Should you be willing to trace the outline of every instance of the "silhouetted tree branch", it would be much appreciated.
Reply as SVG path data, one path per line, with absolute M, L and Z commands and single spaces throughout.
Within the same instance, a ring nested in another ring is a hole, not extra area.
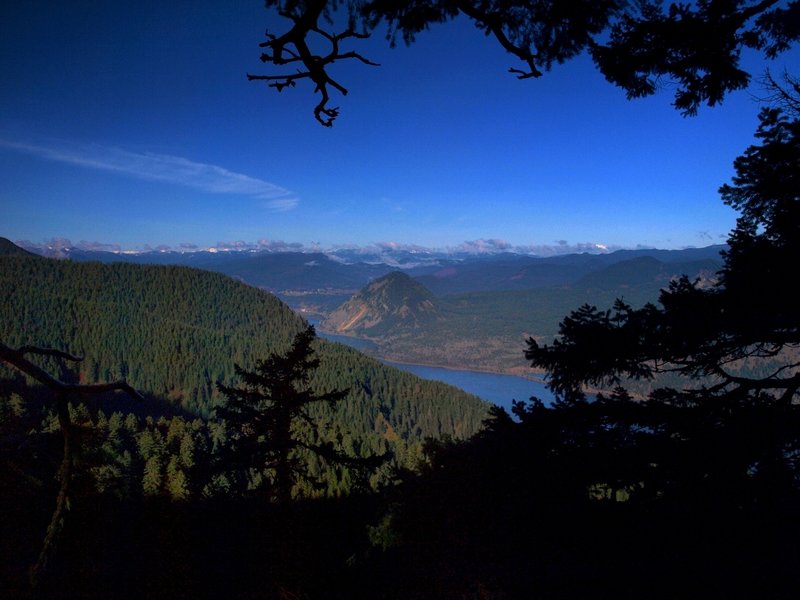
M 589 50 L 597 67 L 611 83 L 623 88 L 630 98 L 652 95 L 664 80 L 676 84 L 674 106 L 686 115 L 694 115 L 702 104 L 712 106 L 722 101 L 727 93 L 746 87 L 751 75 L 739 66 L 742 49 L 758 50 L 771 59 L 792 46 L 800 35 L 800 2 L 782 0 L 734 0 L 727 2 L 712 0 L 665 5 L 657 0 L 627 2 L 620 0 L 523 0 L 515 3 L 507 0 L 351 0 L 267 0 L 267 4 L 293 23 L 283 35 L 268 34 L 261 60 L 279 66 L 299 65 L 295 73 L 247 76 L 251 80 L 263 80 L 280 91 L 308 77 L 322 98 L 313 111 L 320 124 L 331 127 L 340 109 L 328 107 L 330 87 L 346 96 L 347 89 L 330 75 L 329 70 L 338 60 L 354 58 L 368 65 L 376 65 L 356 51 L 342 52 L 338 43 L 346 39 L 365 40 L 383 23 L 388 27 L 387 39 L 394 45 L 398 34 L 409 45 L 418 34 L 434 24 L 446 22 L 463 15 L 524 64 L 524 68 L 511 67 L 509 71 L 521 79 L 538 78 L 554 64 L 561 63 Z M 346 7 L 347 27 L 338 36 L 325 32 L 319 26 L 320 18 L 332 22 L 341 6 Z M 312 38 L 322 38 L 330 48 L 328 53 L 313 51 Z
M 45 386 L 55 394 L 55 406 L 63 441 L 63 456 L 59 472 L 60 486 L 54 511 L 36 564 L 31 568 L 30 579 L 32 587 L 36 586 L 54 552 L 57 540 L 62 530 L 66 511 L 68 506 L 73 460 L 73 438 L 72 425 L 69 413 L 69 401 L 77 395 L 94 395 L 114 391 L 123 391 L 134 399 L 143 400 L 142 395 L 124 381 L 93 384 L 74 384 L 61 382 L 24 356 L 31 354 L 56 358 L 79 363 L 83 358 L 55 349 L 32 346 L 23 346 L 15 350 L 0 341 L 0 359 L 8 363 Z
M 785 112 L 796 117 L 800 117 L 800 79 L 793 76 L 786 71 L 781 75 L 782 83 L 775 79 L 769 69 L 765 74 L 763 82 L 767 95 L 758 99 L 761 101 L 781 109 Z
M 143 396 L 123 380 L 110 383 L 84 384 L 73 384 L 60 381 L 52 376 L 36 364 L 25 358 L 25 354 L 34 354 L 42 356 L 49 356 L 79 363 L 83 358 L 55 349 L 25 346 L 14 350 L 0 341 L 0 358 L 41 383 L 56 393 L 68 395 L 79 394 L 96 394 L 114 391 L 123 391 L 135 399 L 143 400 Z
M 491 14 L 465 2 L 460 2 L 457 7 L 461 12 L 476 22 L 477 26 L 492 34 L 506 51 L 514 55 L 527 64 L 527 71 L 511 67 L 508 71 L 517 75 L 519 80 L 544 75 L 537 67 L 535 63 L 536 58 L 528 46 L 516 45 L 510 40 L 504 31 L 502 18 L 498 13 Z
M 294 87 L 298 80 L 309 78 L 315 85 L 315 91 L 322 97 L 314 110 L 315 117 L 323 126 L 331 127 L 339 111 L 338 107 L 328 107 L 330 86 L 343 95 L 347 95 L 348 90 L 330 76 L 326 69 L 339 60 L 355 59 L 369 66 L 379 66 L 355 51 L 341 52 L 340 43 L 350 38 L 363 39 L 369 37 L 350 28 L 338 34 L 330 34 L 319 27 L 318 21 L 325 14 L 326 0 L 315 0 L 305 5 L 305 11 L 301 11 L 292 3 L 278 10 L 280 15 L 293 21 L 293 27 L 283 35 L 277 36 L 266 32 L 267 41 L 259 45 L 266 50 L 261 55 L 261 61 L 279 66 L 300 64 L 300 69 L 295 73 L 280 75 L 259 75 L 247 74 L 248 80 L 265 81 L 279 92 L 288 87 Z M 314 54 L 309 47 L 307 38 L 314 33 L 329 44 L 331 50 L 326 54 Z

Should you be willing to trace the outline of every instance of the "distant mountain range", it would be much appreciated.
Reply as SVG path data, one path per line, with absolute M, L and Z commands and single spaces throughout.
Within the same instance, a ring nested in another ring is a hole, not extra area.
M 663 274 L 688 273 L 694 272 L 701 265 L 716 270 L 721 263 L 720 252 L 726 247 L 717 245 L 704 248 L 680 250 L 621 250 L 606 254 L 572 254 L 543 258 L 510 254 L 500 254 L 471 260 L 453 261 L 443 265 L 440 269 L 426 273 L 411 273 L 437 296 L 456 293 L 539 289 L 555 286 L 581 285 L 581 280 L 595 273 L 602 279 L 608 275 L 607 269 L 617 264 L 627 264 L 631 274 L 638 279 L 644 276 L 636 271 L 646 270 L 657 264 L 662 265 Z M 651 259 L 649 263 L 642 259 Z
M 300 315 L 320 320 L 320 330 L 372 340 L 376 357 L 396 361 L 502 372 L 522 372 L 528 369 L 522 353 L 528 336 L 548 342 L 557 334 L 559 321 L 585 302 L 606 309 L 619 296 L 635 306 L 654 301 L 671 280 L 683 274 L 706 283 L 713 282 L 722 264 L 720 253 L 725 245 L 679 250 L 644 249 L 538 257 L 508 252 L 477 254 L 382 249 L 380 254 L 370 256 L 351 250 L 320 252 L 244 250 L 180 252 L 160 251 L 131 254 L 59 247 L 57 255 L 75 262 L 99 261 L 188 266 L 220 273 L 275 294 Z
M 76 262 L 97 261 L 105 263 L 116 262 L 189 266 L 226 274 L 254 286 L 274 292 L 292 305 L 299 302 L 287 299 L 285 292 L 341 294 L 346 298 L 372 281 L 394 271 L 400 270 L 415 278 L 436 296 L 458 293 L 533 289 L 574 284 L 592 273 L 598 273 L 612 265 L 647 256 L 667 266 L 664 271 L 695 271 L 697 261 L 708 261 L 707 265 L 721 264 L 719 252 L 726 246 L 717 245 L 708 247 L 676 250 L 638 249 L 595 254 L 587 253 L 540 257 L 512 253 L 476 254 L 382 249 L 381 253 L 367 254 L 349 249 L 315 252 L 247 250 L 179 252 L 161 251 L 125 253 L 90 250 L 71 247 L 28 247 L 29 251 L 57 258 L 67 258 Z

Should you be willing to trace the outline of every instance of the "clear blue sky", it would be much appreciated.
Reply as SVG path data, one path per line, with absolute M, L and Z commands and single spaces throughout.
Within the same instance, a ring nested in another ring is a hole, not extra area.
M 723 105 L 686 119 L 671 107 L 670 89 L 647 100 L 628 101 L 582 58 L 559 67 L 537 80 L 518 81 L 506 71 L 516 61 L 464 20 L 421 34 L 416 44 L 389 50 L 381 30 L 359 50 L 381 65 L 379 69 L 355 63 L 333 70 L 351 94 L 335 100 L 343 112 L 331 130 L 318 125 L 311 114 L 316 99 L 307 83 L 280 93 L 245 79 L 246 72 L 269 72 L 258 59 L 265 27 L 279 32 L 285 25 L 257 0 L 227 2 L 199 0 L 45 1 L 4 3 L 0 11 L 0 236 L 39 242 L 55 237 L 135 248 L 157 244 L 211 246 L 220 242 L 274 240 L 326 246 L 391 242 L 441 248 L 477 240 L 496 240 L 527 247 L 595 243 L 618 247 L 650 246 L 673 248 L 721 243 L 735 223 L 735 213 L 720 202 L 716 189 L 732 177 L 732 160 L 753 141 L 758 106 L 746 91 L 729 97 Z M 771 67 L 781 71 L 787 58 Z

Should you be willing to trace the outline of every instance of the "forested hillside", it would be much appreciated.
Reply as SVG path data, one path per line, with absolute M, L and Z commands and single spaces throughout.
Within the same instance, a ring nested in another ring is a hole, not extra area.
M 16 245 L 12 242 L 6 238 L 0 236 L 0 256 L 10 256 L 14 255 L 19 256 L 33 256 L 35 255 Z
M 6 256 L 0 258 L 0 288 L 5 292 L 0 314 L 0 337 L 9 347 L 32 345 L 57 348 L 86 358 L 75 367 L 81 384 L 125 379 L 146 397 L 142 404 L 120 395 L 102 399 L 102 416 L 83 408 L 75 414 L 76 421 L 98 426 L 115 440 L 109 448 L 118 472 L 110 477 L 118 486 L 122 480 L 137 493 L 177 495 L 202 492 L 209 482 L 202 479 L 198 465 L 203 460 L 214 461 L 214 453 L 225 439 L 225 429 L 209 419 L 221 400 L 216 384 L 235 382 L 234 363 L 250 370 L 256 361 L 287 348 L 295 334 L 305 327 L 304 321 L 273 296 L 221 275 L 183 267 L 69 262 L 34 257 Z M 333 409 L 317 407 L 313 414 L 323 425 L 322 434 L 353 456 L 381 455 L 390 452 L 398 464 L 412 466 L 419 457 L 424 438 L 447 436 L 466 438 L 478 430 L 488 411 L 485 402 L 449 386 L 423 380 L 384 365 L 345 346 L 319 340 L 315 343 L 321 363 L 309 384 L 316 389 L 348 389 L 347 397 Z M 19 408 L 20 398 L 29 399 L 32 393 L 16 379 L 4 393 L 4 415 L 18 412 L 34 423 L 54 421 L 34 404 Z M 324 474 L 331 493 L 347 490 L 351 475 L 342 470 Z M 52 358 L 43 363 L 56 375 L 60 370 Z M 152 478 L 146 483 L 147 462 L 154 457 Z M 195 448 L 192 458 L 179 459 L 188 446 Z M 175 478 L 180 470 L 185 481 L 179 486 Z M 3 377 L 11 377 L 11 371 L 3 366 Z M 168 464 L 176 462 L 170 476 Z
M 690 251 L 677 253 L 688 260 L 678 260 L 668 253 L 662 253 L 663 260 L 636 253 L 626 260 L 605 259 L 607 266 L 598 269 L 599 256 L 563 257 L 563 265 L 555 259 L 535 264 L 537 286 L 533 289 L 509 289 L 453 293 L 436 296 L 421 282 L 437 285 L 437 289 L 447 289 L 447 285 L 432 276 L 414 278 L 414 297 L 434 303 L 436 311 L 429 310 L 422 326 L 419 319 L 404 319 L 391 316 L 403 308 L 402 296 L 395 304 L 368 285 L 319 324 L 323 330 L 349 334 L 370 339 L 375 345 L 374 354 L 388 360 L 499 372 L 529 373 L 530 369 L 523 352 L 528 337 L 550 342 L 557 334 L 559 323 L 563 316 L 585 304 L 609 308 L 618 297 L 637 307 L 656 301 L 661 290 L 682 274 L 707 282 L 712 281 L 721 264 L 719 260 L 701 257 L 715 250 L 705 249 L 694 259 Z M 512 278 L 511 264 L 532 286 L 531 259 L 527 258 L 518 264 L 502 261 L 509 269 L 497 269 L 494 273 L 483 264 L 476 263 L 459 271 L 452 269 L 452 285 L 477 285 L 473 278 L 494 276 L 498 281 Z M 587 268 L 587 263 L 595 264 L 594 269 L 572 281 L 576 274 Z M 557 281 L 559 276 L 562 283 L 558 285 L 542 285 L 548 281 Z M 368 314 L 371 320 L 368 327 L 363 326 Z M 382 306 L 383 313 L 379 315 L 374 306 Z M 349 323 L 362 325 L 358 327 L 341 327 Z M 492 287 L 487 279 L 483 284 Z

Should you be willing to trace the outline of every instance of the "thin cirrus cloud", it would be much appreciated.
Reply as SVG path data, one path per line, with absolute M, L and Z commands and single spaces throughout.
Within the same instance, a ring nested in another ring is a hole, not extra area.
M 0 146 L 46 159 L 99 170 L 118 173 L 149 181 L 159 181 L 188 187 L 208 193 L 242 195 L 264 201 L 266 207 L 275 211 L 286 211 L 295 208 L 299 201 L 289 190 L 267 181 L 232 171 L 216 165 L 197 162 L 182 157 L 151 153 L 138 153 L 118 148 L 98 145 L 84 145 L 61 142 L 35 143 L 12 141 L 0 138 Z

